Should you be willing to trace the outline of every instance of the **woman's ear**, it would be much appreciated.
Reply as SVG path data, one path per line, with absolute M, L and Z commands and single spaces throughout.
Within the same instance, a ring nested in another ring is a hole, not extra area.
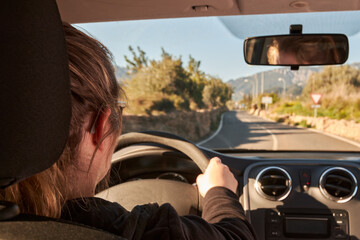
M 92 140 L 94 145 L 98 145 L 109 127 L 108 128 L 109 121 L 109 117 L 111 113 L 111 109 L 109 108 L 108 108 L 103 111 L 101 111 L 97 120 L 97 123 L 95 123 L 95 131 L 93 134 Z M 101 147 L 102 146 L 99 146 L 99 151 Z

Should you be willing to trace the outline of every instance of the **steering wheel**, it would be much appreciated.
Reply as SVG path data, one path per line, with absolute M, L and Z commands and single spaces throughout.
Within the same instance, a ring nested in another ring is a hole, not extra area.
M 159 179 L 143 179 L 135 181 L 131 181 L 116 185 L 97 194 L 96 196 L 112 202 L 117 202 L 129 211 L 135 206 L 150 203 L 156 202 L 160 205 L 166 203 L 170 203 L 176 210 L 179 215 L 184 215 L 189 214 L 193 209 L 201 211 L 200 195 L 199 195 L 197 187 L 190 184 L 171 180 Z M 146 143 L 154 143 L 163 145 L 178 150 L 193 160 L 202 172 L 204 172 L 209 162 L 209 160 L 198 147 L 189 141 L 176 135 L 170 133 L 154 131 L 149 131 L 140 133 L 136 132 L 128 133 L 120 136 L 116 147 L 115 152 L 121 149 L 135 144 Z

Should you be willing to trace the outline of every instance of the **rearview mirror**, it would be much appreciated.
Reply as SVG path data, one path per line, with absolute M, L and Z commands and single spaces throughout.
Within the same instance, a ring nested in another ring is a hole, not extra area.
M 287 66 L 298 66 L 321 65 L 341 64 L 345 63 L 348 57 L 349 44 L 346 35 L 340 34 L 300 34 L 296 35 L 288 35 L 266 36 L 249 38 L 244 41 L 244 54 L 246 63 L 253 65 L 264 65 Z

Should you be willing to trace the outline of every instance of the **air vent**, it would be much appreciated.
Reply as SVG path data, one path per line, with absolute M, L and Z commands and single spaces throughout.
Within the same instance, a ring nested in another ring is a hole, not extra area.
M 322 194 L 326 197 L 330 199 L 339 203 L 344 203 L 350 200 L 356 194 L 358 186 L 357 185 L 357 181 L 354 175 L 347 169 L 338 167 L 334 167 L 326 170 L 321 176 L 319 184 Z
M 276 201 L 280 201 L 285 199 L 289 194 L 291 190 L 291 178 L 289 174 L 283 169 L 278 167 L 269 167 L 264 169 L 257 175 L 255 185 L 256 190 L 259 194 L 267 199 Z

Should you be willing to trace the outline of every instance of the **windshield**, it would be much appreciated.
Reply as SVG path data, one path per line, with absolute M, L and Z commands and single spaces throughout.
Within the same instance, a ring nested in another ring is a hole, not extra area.
M 188 139 L 202 146 L 215 149 L 235 149 L 350 151 L 360 151 L 360 36 L 358 23 L 360 12 L 334 12 L 211 17 L 129 21 L 81 24 L 76 25 L 102 42 L 114 54 L 114 63 L 118 80 L 127 93 L 123 132 L 151 130 L 167 131 Z M 249 37 L 280 34 L 289 34 L 290 24 L 303 24 L 303 33 L 343 33 L 349 37 L 349 57 L 345 65 L 300 67 L 299 71 L 291 71 L 289 67 L 249 66 L 244 62 L 243 41 Z

